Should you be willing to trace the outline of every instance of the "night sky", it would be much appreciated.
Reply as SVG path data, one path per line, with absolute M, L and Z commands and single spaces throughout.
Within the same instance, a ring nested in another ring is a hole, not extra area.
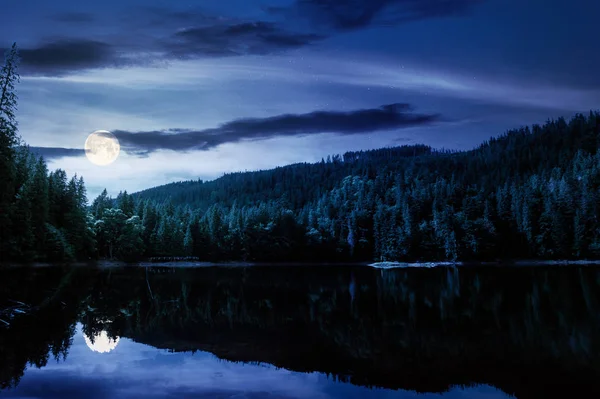
M 7 48 L 16 41 L 21 54 L 18 119 L 21 137 L 47 157 L 51 167 L 84 176 L 90 198 L 106 187 L 112 196 L 125 189 L 131 192 L 173 181 L 216 178 L 226 172 L 263 169 L 296 162 L 313 162 L 334 153 L 422 142 L 437 148 L 468 149 L 511 128 L 600 108 L 600 84 L 597 17 L 600 13 L 600 2 L 585 0 L 229 0 L 212 1 L 106 0 L 95 2 L 76 0 L 4 0 L 0 20 L 0 48 Z M 113 132 L 121 142 L 122 154 L 115 163 L 104 167 L 91 164 L 82 152 L 86 136 L 99 128 Z

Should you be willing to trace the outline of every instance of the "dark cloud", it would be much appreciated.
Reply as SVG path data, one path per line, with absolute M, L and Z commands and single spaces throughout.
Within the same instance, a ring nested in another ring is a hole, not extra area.
M 304 34 L 289 32 L 272 23 L 262 22 L 245 22 L 232 24 L 219 24 L 185 29 L 178 32 L 170 39 L 171 43 L 166 45 L 171 48 L 170 54 L 179 57 L 216 56 L 221 56 L 251 54 L 268 54 L 284 50 L 308 45 L 323 38 L 322 36 L 311 34 Z
M 118 130 L 113 132 L 127 152 L 135 152 L 139 155 L 161 149 L 184 151 L 196 149 L 206 150 L 222 144 L 250 140 L 264 139 L 276 137 L 285 137 L 325 133 L 332 133 L 347 135 L 397 129 L 413 126 L 430 124 L 439 120 L 439 115 L 413 113 L 408 104 L 390 104 L 379 108 L 358 110 L 347 112 L 319 111 L 303 114 L 288 114 L 265 118 L 254 118 L 240 119 L 228 122 L 216 128 L 200 130 L 172 129 L 163 131 L 131 132 Z
M 58 76 L 78 70 L 82 70 L 94 68 L 119 67 L 136 64 L 141 60 L 127 59 L 120 55 L 114 47 L 104 42 L 94 40 L 78 39 L 61 39 L 46 43 L 34 48 L 19 48 L 19 54 L 21 58 L 23 74 L 54 76 Z
M 52 17 L 52 19 L 59 22 L 72 23 L 87 23 L 94 22 L 96 19 L 92 14 L 79 12 L 67 12 L 65 13 L 58 14 Z
M 396 24 L 412 20 L 465 13 L 474 5 L 485 0 L 296 0 L 290 7 L 268 8 L 269 13 L 279 15 L 279 22 L 249 21 L 209 15 L 199 10 L 181 11 L 150 7 L 142 7 L 119 20 L 109 21 L 121 32 L 110 38 L 61 38 L 45 42 L 33 48 L 20 49 L 24 74 L 52 76 L 59 76 L 86 69 L 163 65 L 170 60 L 247 55 L 265 55 L 308 46 L 324 39 L 336 31 L 354 30 L 378 24 Z M 99 22 L 91 14 L 71 12 L 56 15 L 54 19 L 70 23 L 88 23 L 91 31 Z M 308 27 L 300 28 L 298 20 L 309 21 Z
M 470 10 L 473 6 L 485 0 L 296 0 L 290 7 L 271 7 L 267 9 L 270 13 L 281 16 L 288 20 L 296 18 L 302 18 L 309 21 L 313 26 L 331 28 L 337 30 L 351 30 L 363 28 L 375 25 L 393 25 L 405 22 L 429 18 L 461 14 Z
M 119 68 L 133 66 L 161 66 L 170 60 L 243 55 L 262 55 L 275 53 L 308 45 L 324 38 L 323 36 L 290 32 L 272 23 L 262 22 L 247 22 L 217 21 L 211 20 L 209 24 L 178 30 L 174 29 L 160 37 L 140 37 L 138 41 L 134 36 L 112 42 L 88 39 L 59 39 L 47 42 L 33 48 L 21 48 L 19 52 L 22 60 L 22 74 L 27 75 L 61 76 L 82 70 L 105 68 Z M 176 15 L 171 18 L 180 19 L 184 16 Z
M 83 149 L 64 148 L 54 147 L 29 147 L 29 150 L 36 155 L 44 157 L 47 160 L 65 157 L 72 157 L 81 156 L 85 155 L 85 150 Z

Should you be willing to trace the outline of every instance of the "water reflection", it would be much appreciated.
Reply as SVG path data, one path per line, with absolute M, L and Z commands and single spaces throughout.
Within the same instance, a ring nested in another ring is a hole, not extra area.
M 107 353 L 115 349 L 119 342 L 120 337 L 109 337 L 107 331 L 103 331 L 93 336 L 89 337 L 84 332 L 82 335 L 88 348 L 94 352 L 103 353 Z
M 0 392 L 1 396 L 28 397 L 77 397 L 77 387 L 94 386 L 98 397 L 124 397 L 151 396 L 320 398 L 355 397 L 412 397 L 418 393 L 442 393 L 448 397 L 507 397 L 512 394 L 519 398 L 571 396 L 578 392 L 600 394 L 600 268 L 509 268 L 380 270 L 324 266 L 180 269 L 166 268 L 141 269 L 132 267 L 107 269 L 77 268 L 11 269 L 0 271 L 0 281 L 12 283 L 0 285 L 0 307 L 16 300 L 28 304 L 32 311 L 11 320 L 9 327 L 0 329 L 0 384 L 17 389 Z M 52 381 L 56 395 L 42 394 L 36 387 Z
M 78 326 L 67 360 L 63 362 L 50 362 L 42 369 L 29 369 L 16 390 L 5 391 L 0 395 L 8 397 L 47 398 L 108 398 L 115 399 L 136 397 L 151 398 L 271 398 L 283 399 L 292 398 L 305 399 L 350 398 L 416 398 L 415 392 L 376 390 L 336 381 L 321 373 L 299 373 L 277 368 L 270 365 L 224 361 L 207 352 L 186 353 L 161 350 L 124 338 L 115 350 L 105 355 L 89 351 L 80 332 L 82 327 Z M 465 390 L 468 396 L 475 398 L 478 394 L 487 393 L 492 398 L 504 398 L 503 394 L 492 387 L 482 386 Z M 450 397 L 466 393 L 458 388 L 450 392 Z M 440 397 L 432 394 L 418 397 L 427 399 Z

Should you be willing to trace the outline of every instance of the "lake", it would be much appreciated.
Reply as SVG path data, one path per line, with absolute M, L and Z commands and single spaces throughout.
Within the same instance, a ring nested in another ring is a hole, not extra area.
M 521 267 L 499 266 L 379 269 L 363 266 L 316 266 L 183 267 L 93 267 L 89 266 L 15 267 L 0 269 L 0 398 L 278 398 L 489 398 L 600 397 L 600 270 L 597 266 Z

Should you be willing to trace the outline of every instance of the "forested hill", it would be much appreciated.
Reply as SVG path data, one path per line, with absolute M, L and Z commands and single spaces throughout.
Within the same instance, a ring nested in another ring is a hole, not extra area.
M 105 208 L 123 209 L 122 219 L 139 216 L 139 229 L 146 256 L 190 254 L 208 260 L 453 260 L 600 258 L 600 200 L 599 196 L 600 180 L 600 113 L 591 111 L 588 116 L 577 115 L 568 122 L 561 117 L 544 125 L 520 128 L 488 141 L 471 151 L 458 152 L 435 150 L 426 146 L 406 146 L 369 151 L 351 152 L 313 164 L 297 164 L 266 171 L 228 174 L 212 182 L 193 181 L 169 184 L 131 195 L 122 192 L 115 202 L 103 194 L 92 203 L 92 211 L 97 220 L 102 220 Z M 98 242 L 101 255 L 106 245 L 100 237 Z
M 175 205 L 189 205 L 194 208 L 205 209 L 215 203 L 230 207 L 235 202 L 239 205 L 256 205 L 262 202 L 284 198 L 287 204 L 293 208 L 298 209 L 333 189 L 347 176 L 358 176 L 371 180 L 398 173 L 428 181 L 434 181 L 438 178 L 454 179 L 455 184 L 478 184 L 490 189 L 510 179 L 519 182 L 533 174 L 539 174 L 557 167 L 565 168 L 580 150 L 592 155 L 596 153 L 598 146 L 598 132 L 600 122 L 596 113 L 591 112 L 588 118 L 579 114 L 568 123 L 562 118 L 547 123 L 543 126 L 536 125 L 510 131 L 501 136 L 493 138 L 470 151 L 455 151 L 437 150 L 425 145 L 402 146 L 367 151 L 349 152 L 324 159 L 318 163 L 300 163 L 263 171 L 231 173 L 212 181 L 193 180 L 168 184 L 137 192 L 133 197 L 161 202 L 168 200 Z
M 205 182 L 201 180 L 178 182 L 148 189 L 132 195 L 136 198 L 162 202 L 169 199 L 174 205 L 189 205 L 195 208 L 206 208 L 215 203 L 230 207 L 234 201 L 239 205 L 258 205 L 264 201 L 284 199 L 289 206 L 296 208 L 301 207 L 309 201 L 314 200 L 333 189 L 347 175 L 358 175 L 373 178 L 382 172 L 381 168 L 394 169 L 402 167 L 405 159 L 433 153 L 433 149 L 424 145 L 416 145 L 357 152 L 348 152 L 342 156 L 338 155 L 330 156 L 319 163 L 299 163 L 262 171 L 229 173 L 213 181 Z

